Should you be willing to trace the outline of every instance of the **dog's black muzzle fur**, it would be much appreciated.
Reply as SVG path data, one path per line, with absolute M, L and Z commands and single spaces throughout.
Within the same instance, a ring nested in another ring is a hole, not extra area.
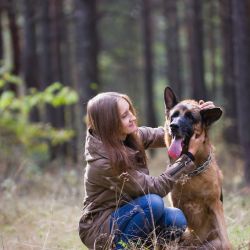
M 194 122 L 190 119 L 186 117 L 182 116 L 178 116 L 171 119 L 171 122 L 169 127 L 170 131 L 169 131 L 172 137 L 183 138 L 185 146 L 187 146 L 189 142 L 189 141 L 192 136 L 194 132 L 193 128 Z

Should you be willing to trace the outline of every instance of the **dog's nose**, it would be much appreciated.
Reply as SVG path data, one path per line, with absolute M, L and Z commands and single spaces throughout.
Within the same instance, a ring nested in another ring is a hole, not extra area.
M 170 127 L 172 131 L 177 131 L 179 128 L 178 124 L 172 123 L 171 122 Z

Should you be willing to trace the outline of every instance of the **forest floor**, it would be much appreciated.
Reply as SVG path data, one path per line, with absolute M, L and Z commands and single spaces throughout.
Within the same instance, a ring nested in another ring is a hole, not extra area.
M 81 213 L 81 208 L 83 195 L 82 174 L 73 169 L 64 169 L 60 171 L 50 171 L 42 174 L 25 171 L 19 181 L 15 182 L 10 178 L 1 183 L 0 204 L 0 249 L 7 250 L 83 250 L 87 249 L 81 242 L 78 235 L 78 223 Z M 250 198 L 249 191 L 241 185 L 242 172 L 241 167 L 242 163 L 234 157 L 230 159 L 226 158 L 219 159 L 228 165 L 227 171 L 223 165 L 224 179 L 224 207 L 229 237 L 234 249 L 250 249 Z M 165 169 L 166 161 L 165 150 L 158 153 L 154 159 L 149 161 L 153 175 L 157 175 Z M 163 166 L 160 168 L 155 166 Z

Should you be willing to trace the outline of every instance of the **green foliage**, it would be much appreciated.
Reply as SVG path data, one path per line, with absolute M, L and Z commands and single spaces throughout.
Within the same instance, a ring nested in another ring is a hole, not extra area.
M 34 152 L 38 153 L 47 151 L 49 146 L 61 144 L 70 140 L 74 135 L 74 131 L 67 129 L 56 129 L 48 123 L 40 122 L 31 122 L 29 118 L 32 111 L 35 107 L 41 114 L 45 113 L 45 109 L 47 104 L 51 105 L 56 108 L 65 105 L 70 105 L 76 103 L 78 99 L 78 96 L 76 92 L 68 87 L 65 87 L 61 84 L 57 82 L 50 85 L 43 91 L 39 91 L 36 89 L 31 89 L 27 91 L 29 93 L 18 96 L 11 90 L 6 90 L 9 84 L 17 84 L 22 86 L 22 81 L 18 78 L 8 74 L 0 75 L 0 140 L 4 140 L 6 152 L 11 152 L 11 150 L 7 148 L 11 146 L 13 139 L 27 152 Z
M 11 74 L 7 72 L 6 72 L 0 75 L 0 89 L 4 87 L 7 83 L 17 85 L 21 85 L 21 79 L 18 77 Z
M 125 249 L 127 249 L 128 246 L 127 243 L 121 240 L 117 243 Z

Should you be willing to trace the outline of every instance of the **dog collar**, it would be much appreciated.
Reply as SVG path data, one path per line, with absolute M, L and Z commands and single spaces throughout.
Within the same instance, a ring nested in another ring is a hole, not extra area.
M 196 176 L 202 173 L 203 172 L 205 172 L 209 167 L 212 159 L 212 155 L 211 150 L 207 159 L 203 164 L 199 166 L 192 172 L 188 174 L 188 177 L 191 177 Z

